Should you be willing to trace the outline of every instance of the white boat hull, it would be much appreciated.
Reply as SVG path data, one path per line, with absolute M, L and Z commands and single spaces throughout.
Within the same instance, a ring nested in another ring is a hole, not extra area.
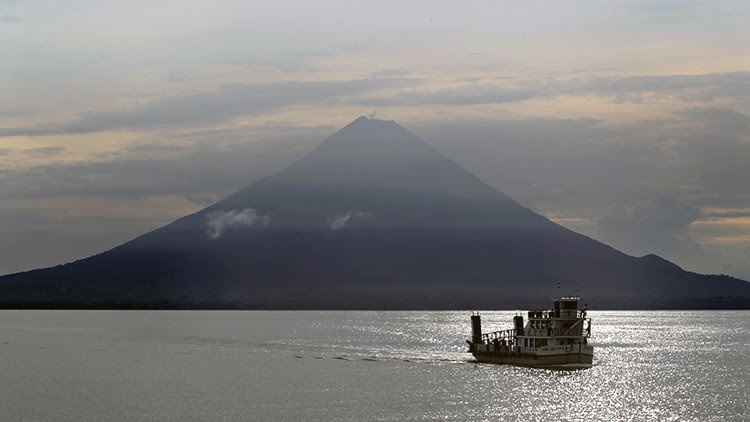
M 477 345 L 471 352 L 478 361 L 484 363 L 509 364 L 519 366 L 555 369 L 580 369 L 591 368 L 593 361 L 593 345 L 574 344 L 572 345 L 534 348 L 514 347 L 497 347 L 493 345 Z

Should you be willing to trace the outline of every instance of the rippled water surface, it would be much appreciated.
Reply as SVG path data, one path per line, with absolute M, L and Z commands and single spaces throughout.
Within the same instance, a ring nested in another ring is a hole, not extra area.
M 64 420 L 434 420 L 683 420 L 750 421 L 750 311 L 590 311 L 595 357 L 591 370 L 557 371 L 475 363 L 465 349 L 470 327 L 468 312 L 229 312 L 21 311 L 0 311 L 0 396 L 3 421 Z M 509 328 L 514 312 L 482 312 L 484 331 Z

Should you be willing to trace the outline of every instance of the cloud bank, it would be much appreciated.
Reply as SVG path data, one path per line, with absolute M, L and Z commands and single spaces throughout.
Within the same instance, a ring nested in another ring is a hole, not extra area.
M 513 103 L 542 98 L 546 99 L 563 96 L 578 97 L 604 97 L 616 103 L 643 103 L 659 99 L 676 100 L 697 104 L 710 103 L 719 99 L 746 100 L 750 97 L 750 72 L 739 72 L 696 75 L 636 76 L 623 76 L 522 80 L 484 79 L 467 81 L 437 82 L 404 75 L 398 73 L 370 78 L 333 81 L 292 81 L 251 84 L 224 84 L 213 91 L 177 97 L 166 97 L 134 108 L 88 112 L 72 122 L 49 123 L 32 126 L 0 128 L 0 137 L 27 137 L 95 133 L 108 131 L 149 129 L 168 127 L 191 127 L 215 124 L 239 116 L 255 116 L 293 106 L 316 105 L 349 105 L 361 107 L 432 106 L 464 106 Z
M 459 81 L 448 87 L 423 85 L 416 87 L 412 86 L 385 96 L 373 96 L 357 100 L 356 103 L 364 106 L 425 105 L 461 106 L 472 105 L 512 103 L 541 98 L 550 98 L 563 96 L 580 97 L 594 96 L 611 98 L 616 103 L 632 102 L 641 103 L 658 99 L 675 99 L 686 102 L 707 103 L 721 98 L 730 99 L 747 99 L 750 95 L 750 72 L 739 72 L 696 75 L 620 76 L 577 78 L 568 79 L 562 78 L 531 80 L 485 80 Z
M 118 130 L 133 130 L 164 127 L 192 127 L 217 123 L 238 116 L 258 115 L 289 106 L 311 104 L 324 104 L 343 96 L 356 94 L 360 95 L 373 91 L 418 83 L 416 79 L 378 77 L 374 78 L 337 81 L 315 81 L 301 82 L 293 81 L 253 84 L 224 84 L 214 91 L 184 96 L 163 98 L 137 107 L 126 109 L 89 112 L 75 121 L 63 123 L 51 123 L 25 127 L 0 128 L 0 137 L 24 136 L 28 137 L 56 135 L 93 133 Z

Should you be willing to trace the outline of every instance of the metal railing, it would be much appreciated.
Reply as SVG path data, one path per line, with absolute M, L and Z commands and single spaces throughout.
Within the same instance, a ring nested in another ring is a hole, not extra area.
M 504 330 L 498 331 L 482 334 L 483 340 L 484 338 L 485 343 L 490 343 L 497 339 L 501 341 L 504 340 L 509 341 L 513 341 L 516 336 L 516 329 L 508 329 Z
M 578 321 L 569 327 L 563 328 L 544 327 L 540 328 L 530 328 L 524 333 L 528 336 L 547 336 L 554 337 L 559 336 L 590 337 L 591 318 L 580 318 Z M 483 343 L 490 344 L 496 340 L 503 341 L 507 344 L 513 343 L 518 333 L 516 329 L 508 329 L 482 334 Z

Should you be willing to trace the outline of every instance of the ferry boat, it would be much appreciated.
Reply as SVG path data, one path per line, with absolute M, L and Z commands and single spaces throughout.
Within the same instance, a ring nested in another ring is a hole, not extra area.
M 539 368 L 562 369 L 580 369 L 592 367 L 593 358 L 593 346 L 588 344 L 591 332 L 591 319 L 586 316 L 587 308 L 578 309 L 579 297 L 565 296 L 554 300 L 554 308 L 550 310 L 528 310 L 528 321 L 524 324 L 523 315 L 514 316 L 514 328 L 482 334 L 481 315 L 472 313 L 472 339 L 467 341 L 470 352 L 479 362 L 505 364 Z

